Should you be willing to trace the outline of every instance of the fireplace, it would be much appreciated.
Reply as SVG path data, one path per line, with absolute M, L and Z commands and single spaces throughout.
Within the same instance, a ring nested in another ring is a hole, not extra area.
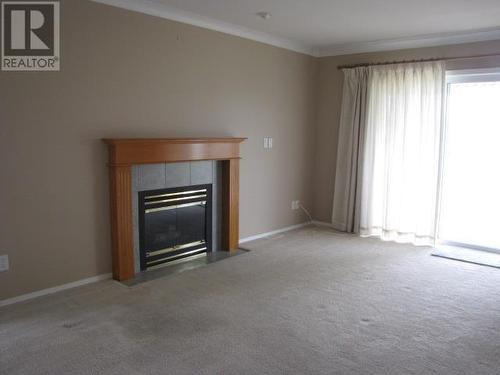
M 141 271 L 157 267 L 167 263 L 203 254 L 212 250 L 212 184 L 153 190 L 143 191 L 138 192 L 139 212 L 139 232 L 140 264 Z
M 220 161 L 222 173 L 221 184 L 221 238 L 219 250 L 230 251 L 238 249 L 239 235 L 239 170 L 240 154 L 239 145 L 246 138 L 169 138 L 147 139 L 103 139 L 108 146 L 109 157 L 110 195 L 110 214 L 111 228 L 113 277 L 121 282 L 135 277 L 134 236 L 134 230 L 133 207 L 138 207 L 131 202 L 138 196 L 132 194 L 132 166 L 159 163 L 172 163 L 211 160 Z

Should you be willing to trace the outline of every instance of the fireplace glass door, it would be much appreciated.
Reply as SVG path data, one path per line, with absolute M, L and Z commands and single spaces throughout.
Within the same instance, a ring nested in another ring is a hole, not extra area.
M 139 192 L 139 227 L 141 266 L 141 271 L 169 262 L 201 254 L 211 250 L 211 239 L 212 185 L 197 185 L 195 186 Z

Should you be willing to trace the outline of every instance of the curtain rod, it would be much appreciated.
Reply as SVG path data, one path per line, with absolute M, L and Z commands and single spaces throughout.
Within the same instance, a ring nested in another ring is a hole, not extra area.
M 448 61 L 457 60 L 474 59 L 490 57 L 500 57 L 500 54 L 484 54 L 482 55 L 466 56 L 460 57 L 438 58 L 419 59 L 409 60 L 400 60 L 383 62 L 373 63 L 363 63 L 348 65 L 340 65 L 336 68 L 340 70 L 343 69 L 348 69 L 360 67 L 376 66 L 383 65 L 403 64 L 408 63 L 428 62 L 437 61 Z

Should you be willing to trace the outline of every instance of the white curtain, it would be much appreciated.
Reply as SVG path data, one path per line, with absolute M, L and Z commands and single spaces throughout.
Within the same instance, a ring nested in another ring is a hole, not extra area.
M 360 186 L 359 182 L 361 175 L 362 149 L 364 136 L 367 86 L 367 67 L 360 67 L 352 69 L 344 69 L 344 76 L 342 107 L 337 154 L 337 162 L 332 220 L 334 228 L 340 231 L 355 233 L 359 232 L 359 216 Z
M 418 245 L 431 244 L 435 237 L 436 203 L 438 187 L 439 156 L 445 68 L 442 62 L 418 63 L 369 67 L 366 115 L 366 124 L 361 173 L 359 184 L 361 189 L 359 234 L 364 235 L 376 235 L 388 240 L 395 240 L 401 242 L 412 242 Z

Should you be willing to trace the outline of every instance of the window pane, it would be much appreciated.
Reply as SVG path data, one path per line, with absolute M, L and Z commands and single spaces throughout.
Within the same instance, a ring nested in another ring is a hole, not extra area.
M 440 239 L 474 245 L 500 249 L 500 82 L 479 82 L 474 83 L 454 83 L 449 85 L 447 124 L 444 158 L 439 233 Z

